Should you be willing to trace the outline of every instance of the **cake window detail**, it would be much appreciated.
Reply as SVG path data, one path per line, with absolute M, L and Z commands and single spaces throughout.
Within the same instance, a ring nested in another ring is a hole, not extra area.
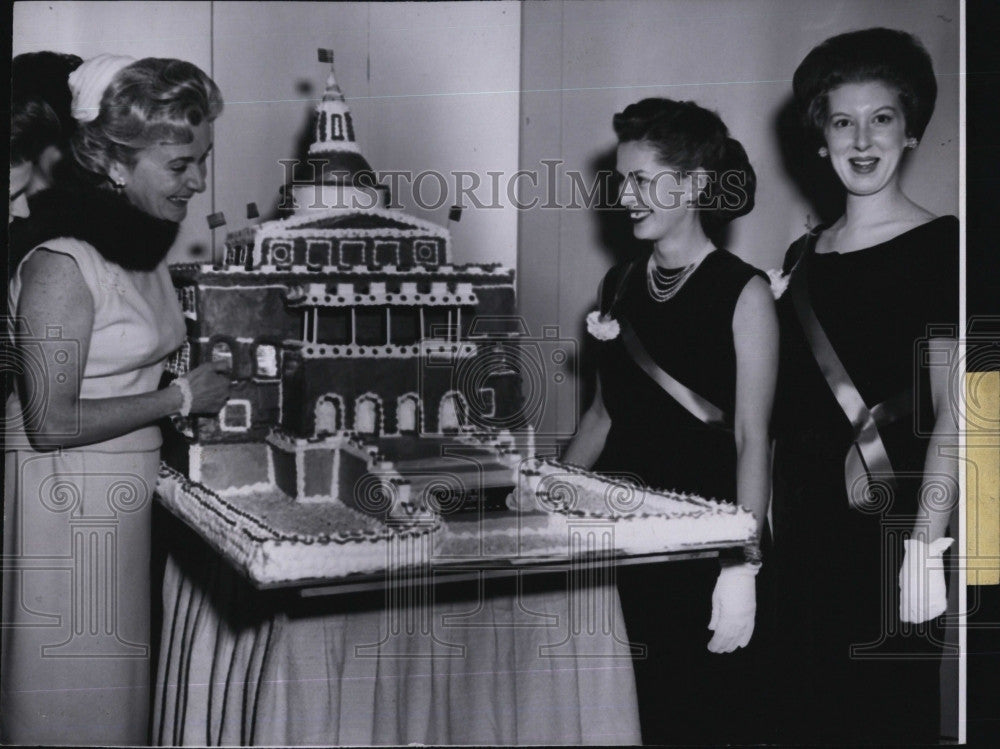
M 312 241 L 308 243 L 307 254 L 307 263 L 310 268 L 319 268 L 328 265 L 330 261 L 331 243 L 327 241 Z
M 464 397 L 459 391 L 449 391 L 443 396 L 439 408 L 439 433 L 460 431 L 467 422 L 467 405 Z
M 354 430 L 360 434 L 373 435 L 381 433 L 382 409 L 381 399 L 375 393 L 367 393 L 358 397 L 355 403 L 355 409 Z
M 270 252 L 272 263 L 276 266 L 287 266 L 292 264 L 292 254 L 291 245 L 284 243 L 273 243 L 270 248 Z
M 401 434 L 412 433 L 417 433 L 421 430 L 421 417 L 420 400 L 416 393 L 408 393 L 399 397 L 397 403 L 397 432 Z
M 223 361 L 228 363 L 231 368 L 233 364 L 233 354 L 230 344 L 224 341 L 217 341 L 212 345 L 211 354 L 211 361 Z
M 380 308 L 359 307 L 353 310 L 355 330 L 354 343 L 363 346 L 379 346 L 387 344 L 387 310 Z
M 419 264 L 432 266 L 438 264 L 438 244 L 436 240 L 415 240 L 413 246 L 415 262 Z
M 398 241 L 377 241 L 375 244 L 375 264 L 382 266 L 390 265 L 397 266 L 400 264 L 399 252 L 400 244 Z
M 443 307 L 427 307 L 421 308 L 424 327 L 423 331 L 425 339 L 440 340 L 449 340 L 452 334 L 451 317 L 447 308 Z
M 364 264 L 366 244 L 364 241 L 341 241 L 339 247 L 339 264 L 343 267 L 352 267 Z
M 246 245 L 227 245 L 226 252 L 226 263 L 229 265 L 238 265 L 245 266 L 247 261 L 248 249 Z
M 277 348 L 272 344 L 267 344 L 263 343 L 256 346 L 254 359 L 255 363 L 255 377 L 262 379 L 276 379 L 278 376 L 278 363 Z
M 197 319 L 196 311 L 196 290 L 194 286 L 181 286 L 175 288 L 176 293 L 184 315 L 192 319 Z
M 251 404 L 249 400 L 241 399 L 231 399 L 223 408 L 221 412 L 219 421 L 222 431 L 231 432 L 241 432 L 249 430 L 251 423 Z
M 316 342 L 331 345 L 345 345 L 351 343 L 351 316 L 354 310 L 344 307 L 322 307 L 315 309 L 316 321 Z
M 181 376 L 187 373 L 190 368 L 190 355 L 191 347 L 189 342 L 185 341 L 183 345 L 169 357 L 165 367 L 166 371 L 177 376 Z
M 335 113 L 329 113 L 330 123 L 330 140 L 344 140 L 344 129 L 342 115 Z
M 389 310 L 389 316 L 390 344 L 401 346 L 412 345 L 420 341 L 420 315 L 417 309 L 409 307 L 394 307 Z
M 315 435 L 319 437 L 337 433 L 342 429 L 343 401 L 338 394 L 328 393 L 321 396 L 317 401 L 315 409 Z

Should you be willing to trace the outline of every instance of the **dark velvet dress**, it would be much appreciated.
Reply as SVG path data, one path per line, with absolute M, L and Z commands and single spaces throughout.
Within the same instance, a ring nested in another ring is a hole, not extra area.
M 902 557 L 902 541 L 912 529 L 933 415 L 928 368 L 921 354 L 921 340 L 958 330 L 958 221 L 953 217 L 941 217 L 876 246 L 845 254 L 812 252 L 818 233 L 809 239 L 808 262 L 794 272 L 805 272 L 811 306 L 869 409 L 912 387 L 914 411 L 880 430 L 897 480 L 897 488 L 863 511 L 849 507 L 844 475 L 844 458 L 853 440 L 852 428 L 823 377 L 809 349 L 788 292 L 778 301 L 782 353 L 774 421 L 776 434 L 773 507 L 774 550 L 771 556 L 780 629 L 774 661 L 781 672 L 784 741 L 837 743 L 868 742 L 913 744 L 936 740 L 939 730 L 939 671 L 942 636 L 939 621 L 918 627 L 899 623 L 898 573 Z M 793 245 L 785 264 L 791 267 L 799 250 Z
M 618 582 L 629 640 L 647 645 L 647 656 L 635 661 L 643 740 L 647 743 L 709 743 L 762 741 L 761 711 L 746 689 L 757 677 L 757 659 L 768 628 L 759 624 L 749 647 L 730 654 L 712 654 L 707 649 L 712 593 L 719 570 L 717 558 L 618 568 Z M 619 337 L 600 344 L 599 367 L 603 400 L 612 424 L 594 471 L 628 476 L 653 487 L 689 492 L 708 498 L 735 502 L 737 454 L 733 432 L 703 424 L 668 395 L 631 359 Z M 612 316 L 627 319 L 652 358 L 671 376 L 731 416 L 735 410 L 736 366 L 732 327 L 734 308 L 744 287 L 758 271 L 725 250 L 710 253 L 673 299 L 658 304 L 648 294 L 644 262 L 639 262 L 629 275 Z M 616 266 L 607 274 L 602 287 L 602 309 L 608 310 L 626 266 Z M 767 584 L 763 571 L 758 578 L 758 591 Z

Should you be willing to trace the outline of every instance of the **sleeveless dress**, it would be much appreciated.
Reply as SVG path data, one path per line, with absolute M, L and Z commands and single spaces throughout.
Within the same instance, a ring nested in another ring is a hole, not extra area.
M 147 742 L 149 705 L 150 617 L 150 511 L 157 475 L 161 437 L 158 426 L 148 426 L 108 441 L 57 451 L 35 452 L 24 435 L 20 400 L 15 392 L 6 403 L 3 588 L 3 629 L 0 690 L 0 741 L 32 744 L 139 744 Z M 157 389 L 166 357 L 184 341 L 184 322 L 165 263 L 150 271 L 129 271 L 103 258 L 93 246 L 75 238 L 45 240 L 43 247 L 73 258 L 94 300 L 94 321 L 88 356 L 82 371 L 81 399 L 92 399 L 145 393 Z M 42 350 L 20 340 L 18 348 L 27 376 L 39 371 L 31 359 Z M 14 315 L 21 290 L 21 263 L 15 271 L 9 287 L 9 308 Z M 44 366 L 59 367 L 68 361 L 58 349 Z M 58 328 L 30 332 L 38 339 L 60 335 Z M 26 404 L 27 408 L 45 407 L 42 402 Z
M 902 540 L 912 529 L 933 416 L 928 367 L 921 363 L 919 341 L 935 335 L 958 335 L 958 221 L 951 216 L 939 218 L 872 247 L 844 254 L 812 252 L 818 233 L 808 239 L 809 261 L 792 272 L 805 272 L 812 309 L 869 409 L 913 387 L 915 413 L 879 429 L 897 480 L 897 488 L 865 512 L 849 507 L 843 464 L 854 437 L 850 423 L 834 398 L 808 346 L 788 293 L 778 301 L 782 350 L 775 414 L 776 437 L 773 499 L 775 580 L 781 649 L 774 662 L 784 665 L 784 740 L 844 743 L 866 741 L 912 744 L 937 741 L 939 730 L 939 674 L 942 634 L 939 624 L 901 625 L 898 616 L 898 574 L 902 556 Z M 797 252 L 790 248 L 785 270 L 794 263 Z
M 746 681 L 758 679 L 756 661 L 766 635 L 766 560 L 758 579 L 758 621 L 749 647 L 725 655 L 708 652 L 712 592 L 720 568 L 717 558 L 618 568 L 618 582 L 629 640 L 647 645 L 647 656 L 634 661 L 644 743 L 696 743 L 749 742 L 761 740 L 765 723 Z M 598 364 L 604 403 L 612 424 L 594 470 L 607 474 L 631 476 L 649 486 L 693 493 L 706 498 L 735 501 L 737 453 L 733 432 L 703 424 L 660 388 L 631 358 L 619 337 L 600 344 Z M 671 376 L 731 416 L 735 411 L 736 363 L 732 325 L 737 300 L 748 282 L 760 272 L 724 249 L 711 252 L 673 298 L 658 304 L 648 293 L 644 262 L 630 272 L 612 317 L 625 317 L 652 358 Z M 602 284 L 602 309 L 608 310 L 626 266 L 615 266 Z

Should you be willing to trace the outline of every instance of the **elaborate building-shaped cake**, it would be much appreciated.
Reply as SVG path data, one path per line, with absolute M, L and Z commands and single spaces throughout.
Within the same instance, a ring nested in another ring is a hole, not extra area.
M 389 197 L 359 150 L 350 113 L 332 71 L 314 120 L 314 144 L 281 193 L 292 215 L 230 233 L 219 261 L 171 268 L 188 326 L 188 341 L 170 365 L 176 375 L 213 358 L 231 363 L 233 383 L 230 400 L 217 416 L 188 419 L 185 442 L 166 445 L 157 492 L 161 502 L 259 586 L 297 585 L 383 576 L 390 585 L 389 570 L 466 569 L 469 562 L 562 562 L 579 557 L 705 550 L 753 542 L 755 526 L 751 513 L 732 505 L 626 485 L 535 457 L 532 426 L 546 397 L 545 382 L 563 383 L 573 347 L 549 327 L 538 341 L 529 338 L 515 315 L 514 271 L 495 265 L 454 265 L 448 230 L 389 207 Z M 518 469 L 519 511 L 488 512 L 506 502 Z
M 171 367 L 178 374 L 203 361 L 222 359 L 231 362 L 234 382 L 230 400 L 217 418 L 195 418 L 188 425 L 190 444 L 179 466 L 191 479 L 224 496 L 278 488 L 297 500 L 351 499 L 356 484 L 372 469 L 405 485 L 396 471 L 440 454 L 443 445 L 476 432 L 496 457 L 506 450 L 497 428 L 519 428 L 520 384 L 517 370 L 506 363 L 516 355 L 510 328 L 515 310 L 514 271 L 497 265 L 454 265 L 448 229 L 388 207 L 388 189 L 380 185 L 358 146 L 350 111 L 331 71 L 314 119 L 314 143 L 281 192 L 293 215 L 253 225 L 227 235 L 224 255 L 218 262 L 172 266 L 172 275 L 187 319 L 189 338 Z

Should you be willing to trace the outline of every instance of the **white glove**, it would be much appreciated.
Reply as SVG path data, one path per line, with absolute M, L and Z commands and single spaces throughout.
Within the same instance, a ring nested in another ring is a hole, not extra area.
M 756 609 L 755 578 L 762 564 L 750 562 L 736 565 L 726 566 L 721 569 L 712 596 L 712 615 L 708 628 L 715 632 L 707 647 L 712 653 L 728 653 L 748 644 L 753 633 Z
M 904 541 L 904 556 L 899 575 L 900 601 L 900 618 L 901 622 L 921 623 L 937 617 L 947 609 L 947 601 L 944 568 L 941 558 L 943 554 L 953 543 L 953 539 L 944 537 L 928 544 L 918 539 L 909 539 Z

